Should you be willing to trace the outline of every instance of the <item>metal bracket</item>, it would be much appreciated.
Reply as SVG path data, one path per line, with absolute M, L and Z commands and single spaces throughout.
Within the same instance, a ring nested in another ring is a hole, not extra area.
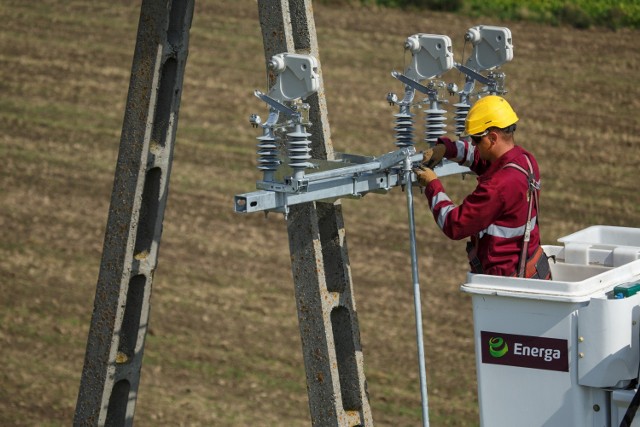
M 278 111 L 285 114 L 285 115 L 290 117 L 294 116 L 299 113 L 292 109 L 279 102 L 275 99 L 265 94 L 258 90 L 254 90 L 254 95 Z
M 483 84 L 490 85 L 494 85 L 496 84 L 495 80 L 486 77 L 472 69 L 456 62 L 455 66 L 458 70 L 467 76 Z
M 397 71 L 392 71 L 391 75 L 398 80 L 408 86 L 424 94 L 428 95 L 430 91 L 429 88 Z

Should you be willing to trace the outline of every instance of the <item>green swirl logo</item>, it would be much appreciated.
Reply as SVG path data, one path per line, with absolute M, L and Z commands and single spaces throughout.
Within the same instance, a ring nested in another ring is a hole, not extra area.
M 494 358 L 499 358 L 505 355 L 509 351 L 508 346 L 506 342 L 502 338 L 498 337 L 493 337 L 489 339 L 489 352 Z

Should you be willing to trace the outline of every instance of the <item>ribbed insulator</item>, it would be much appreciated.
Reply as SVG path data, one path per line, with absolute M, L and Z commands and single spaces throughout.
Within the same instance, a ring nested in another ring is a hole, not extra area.
M 396 117 L 394 130 L 396 134 L 396 140 L 395 145 L 401 148 L 409 147 L 415 145 L 413 138 L 413 118 L 414 114 L 398 113 L 393 116 Z
M 289 166 L 294 170 L 294 176 L 297 176 L 305 170 L 303 169 L 313 166 L 309 161 L 311 158 L 310 152 L 311 150 L 310 146 L 311 142 L 308 138 L 311 134 L 307 132 L 304 126 L 299 124 L 295 124 L 293 132 L 287 134 L 288 139 L 287 142 L 289 162 Z
M 257 169 L 264 171 L 276 171 L 281 162 L 279 158 L 279 153 L 276 142 L 276 139 L 271 130 L 267 130 L 265 134 L 257 138 L 259 142 L 257 145 L 258 162 Z
M 446 134 L 446 115 L 445 117 L 446 110 L 436 108 L 426 110 L 426 116 L 425 120 L 426 122 L 425 141 L 430 144 L 435 144 L 438 138 L 445 134 Z
M 456 108 L 455 113 L 455 134 L 459 136 L 464 132 L 465 128 L 465 122 L 469 112 L 471 105 L 465 102 L 454 104 Z

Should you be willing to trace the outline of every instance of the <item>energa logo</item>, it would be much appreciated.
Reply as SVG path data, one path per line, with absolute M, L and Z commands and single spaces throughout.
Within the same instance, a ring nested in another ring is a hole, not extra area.
M 493 331 L 480 331 L 482 363 L 498 365 L 514 366 L 518 367 L 568 372 L 569 368 L 568 347 L 568 341 L 564 339 L 546 337 L 511 334 Z
M 505 355 L 509 350 L 508 346 L 504 339 L 500 337 L 491 337 L 489 340 L 489 352 L 494 358 L 499 358 Z

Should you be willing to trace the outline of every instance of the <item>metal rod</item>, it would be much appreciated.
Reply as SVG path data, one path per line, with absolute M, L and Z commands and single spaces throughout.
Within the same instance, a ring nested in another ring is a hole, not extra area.
M 429 427 L 427 387 L 426 371 L 424 350 L 421 303 L 417 259 L 414 212 L 413 206 L 412 183 L 412 167 L 411 156 L 407 156 L 404 165 L 406 188 L 409 226 L 410 242 L 410 252 L 411 256 L 415 314 L 416 322 L 416 336 L 420 379 L 420 383 L 422 407 L 422 419 L 424 427 Z

